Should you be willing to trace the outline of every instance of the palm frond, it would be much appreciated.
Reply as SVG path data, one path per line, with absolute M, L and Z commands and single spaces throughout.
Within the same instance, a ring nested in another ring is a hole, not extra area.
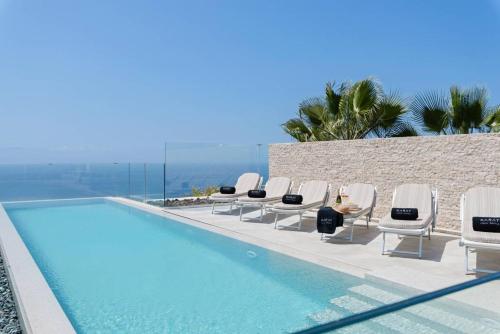
M 388 94 L 383 96 L 377 106 L 377 109 L 380 114 L 379 125 L 386 128 L 393 126 L 397 122 L 407 113 L 407 105 L 405 100 L 396 92 L 392 92 Z
M 326 98 L 327 111 L 330 117 L 333 119 L 337 118 L 339 113 L 339 103 L 342 95 L 336 92 L 335 91 L 335 82 L 331 83 L 330 82 L 326 84 L 325 92 Z
M 282 125 L 283 130 L 288 134 L 300 142 L 304 142 L 309 141 L 313 138 L 313 133 L 301 119 L 295 118 L 291 119 Z
M 379 86 L 374 80 L 369 78 L 369 79 L 362 80 L 355 83 L 350 91 L 351 97 L 351 104 L 353 111 L 359 114 L 370 110 L 376 105 L 378 97 L 380 96 L 381 90 Z
M 411 123 L 402 121 L 395 123 L 386 134 L 386 137 L 403 137 L 418 136 L 418 133 Z
M 450 90 L 452 112 L 452 126 L 460 133 L 468 133 L 475 130 L 480 130 L 481 126 L 487 114 L 487 89 L 480 87 L 474 87 L 469 89 L 463 90 L 458 87 L 454 86 Z
M 425 131 L 437 134 L 446 133 L 449 128 L 450 123 L 449 104 L 448 98 L 436 92 L 428 92 L 426 93 L 418 94 L 414 99 L 410 105 L 410 109 L 413 121 L 421 127 Z
M 325 104 L 323 99 L 317 98 L 310 98 L 300 103 L 299 108 L 299 117 L 309 126 L 320 126 L 324 122 L 325 114 Z

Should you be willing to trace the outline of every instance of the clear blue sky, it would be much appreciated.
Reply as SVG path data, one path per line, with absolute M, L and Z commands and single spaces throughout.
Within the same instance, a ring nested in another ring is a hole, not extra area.
M 0 0 L 0 162 L 8 162 L 50 159 L 91 161 L 112 160 L 161 160 L 162 141 L 262 143 L 290 141 L 279 125 L 295 115 L 299 102 L 308 97 L 321 95 L 326 81 L 356 80 L 369 76 L 377 77 L 387 89 L 398 90 L 406 96 L 428 89 L 446 90 L 452 83 L 464 86 L 483 85 L 489 88 L 492 104 L 500 104 L 500 0 L 458 0 L 270 1 L 134 1 Z

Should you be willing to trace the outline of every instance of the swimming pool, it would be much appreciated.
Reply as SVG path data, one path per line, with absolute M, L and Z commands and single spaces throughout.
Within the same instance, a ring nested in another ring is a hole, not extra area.
M 73 333 L 71 326 L 79 333 L 279 333 L 296 331 L 406 298 L 418 292 L 376 280 L 362 279 L 322 267 L 209 231 L 192 225 L 193 221 L 172 219 L 155 214 L 149 209 L 142 210 L 103 198 L 99 199 L 4 203 L 0 208 L 0 241 L 9 269 L 23 323 L 34 332 L 53 333 Z M 463 298 L 426 303 L 341 329 L 338 333 L 402 333 L 409 334 L 432 333 L 499 333 L 500 327 L 499 314 L 462 303 Z
M 7 213 L 74 327 L 80 333 L 274 333 L 287 332 L 313 325 L 329 306 L 331 299 L 343 295 L 351 288 L 362 283 L 361 279 L 302 261 L 246 243 L 105 199 L 37 202 L 4 205 Z

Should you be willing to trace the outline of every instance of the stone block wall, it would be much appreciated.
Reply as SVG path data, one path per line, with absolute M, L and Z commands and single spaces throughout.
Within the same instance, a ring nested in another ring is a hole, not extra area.
M 272 144 L 269 147 L 269 176 L 290 176 L 297 187 L 301 180 L 324 179 L 332 184 L 334 191 L 331 198 L 334 199 L 339 186 L 357 182 L 374 184 L 378 191 L 377 204 L 374 217 L 380 217 L 386 214 L 390 208 L 392 193 L 396 185 L 403 183 L 428 183 L 439 190 L 439 215 L 437 228 L 459 231 L 460 195 L 470 187 L 478 185 L 490 185 L 500 187 L 500 134 L 476 134 L 470 135 L 435 136 L 320 142 Z

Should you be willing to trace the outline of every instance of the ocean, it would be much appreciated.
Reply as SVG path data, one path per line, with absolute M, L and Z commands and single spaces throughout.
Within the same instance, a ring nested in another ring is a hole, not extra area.
M 241 174 L 245 172 L 259 172 L 267 181 L 268 175 L 268 164 L 206 163 L 189 163 L 167 164 L 165 170 L 166 179 L 164 183 L 164 163 L 115 163 L 83 164 L 8 164 L 0 165 L 0 201 L 12 201 L 75 198 L 109 196 L 122 196 L 139 199 L 158 199 L 163 198 L 165 182 L 166 198 L 188 196 L 192 195 L 192 188 L 203 188 L 210 186 L 233 185 Z

